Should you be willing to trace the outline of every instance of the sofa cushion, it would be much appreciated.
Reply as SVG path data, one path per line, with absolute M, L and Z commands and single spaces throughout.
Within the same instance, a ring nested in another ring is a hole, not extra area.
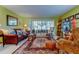
M 3 33 L 4 34 L 9 34 L 8 30 L 4 29 L 0 29 Z
M 13 30 L 11 30 L 10 29 L 9 34 L 15 34 L 17 33 Z
M 20 30 L 17 30 L 17 35 L 22 35 L 24 33 Z

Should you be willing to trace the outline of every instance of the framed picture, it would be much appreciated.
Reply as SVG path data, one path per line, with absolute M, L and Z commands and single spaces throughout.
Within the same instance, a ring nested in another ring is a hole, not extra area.
M 78 19 L 79 19 L 79 13 L 77 13 L 76 15 L 75 13 L 75 18 Z
M 65 21 L 68 21 L 69 19 L 70 18 L 66 18 Z
M 7 26 L 17 26 L 18 24 L 18 18 L 8 15 L 7 16 Z
M 74 16 L 75 15 L 73 15 L 69 17 L 69 20 L 73 20 Z

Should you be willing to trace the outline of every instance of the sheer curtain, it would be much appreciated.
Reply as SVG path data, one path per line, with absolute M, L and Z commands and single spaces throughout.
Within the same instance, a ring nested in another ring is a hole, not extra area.
M 42 35 L 43 33 L 43 36 L 45 32 L 45 34 L 48 33 L 49 30 L 54 31 L 54 20 L 34 20 L 30 22 L 30 26 L 31 32 L 37 34 L 41 34 Z
M 51 26 L 52 28 L 53 26 L 53 25 L 52 21 L 33 21 L 33 22 L 32 26 L 33 24 L 33 29 L 36 30 L 49 30 Z

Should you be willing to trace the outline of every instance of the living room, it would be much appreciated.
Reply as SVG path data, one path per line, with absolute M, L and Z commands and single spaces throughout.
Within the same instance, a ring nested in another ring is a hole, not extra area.
M 47 53 L 52 54 L 64 54 L 79 53 L 78 48 L 79 50 L 78 45 L 78 38 L 79 38 L 78 34 L 79 20 L 78 21 L 79 17 L 79 6 L 77 5 L 44 5 L 46 6 L 42 5 L 1 5 L 0 8 L 0 54 L 13 54 L 11 53 L 16 54 L 49 54 Z M 29 48 L 29 52 L 28 50 Z M 77 47 L 74 47 L 75 46 Z M 68 48 L 70 49 L 67 49 Z

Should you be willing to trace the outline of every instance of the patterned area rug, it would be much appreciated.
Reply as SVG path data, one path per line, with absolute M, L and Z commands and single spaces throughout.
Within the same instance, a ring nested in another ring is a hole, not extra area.
M 30 47 L 31 48 L 43 48 L 43 46 L 46 40 L 45 38 L 36 38 Z
M 22 52 L 22 54 L 58 54 L 58 52 L 54 50 L 54 51 L 48 49 L 40 48 L 27 48 L 29 49 L 24 49 Z
M 58 50 L 52 50 L 43 48 L 43 44 L 44 44 L 46 39 L 44 38 L 36 38 L 32 43 L 32 44 L 28 41 L 22 45 L 19 49 L 18 49 L 12 54 L 58 54 L 59 53 Z M 27 43 L 28 43 L 28 44 L 27 45 Z M 31 45 L 30 46 L 30 44 L 31 44 Z

